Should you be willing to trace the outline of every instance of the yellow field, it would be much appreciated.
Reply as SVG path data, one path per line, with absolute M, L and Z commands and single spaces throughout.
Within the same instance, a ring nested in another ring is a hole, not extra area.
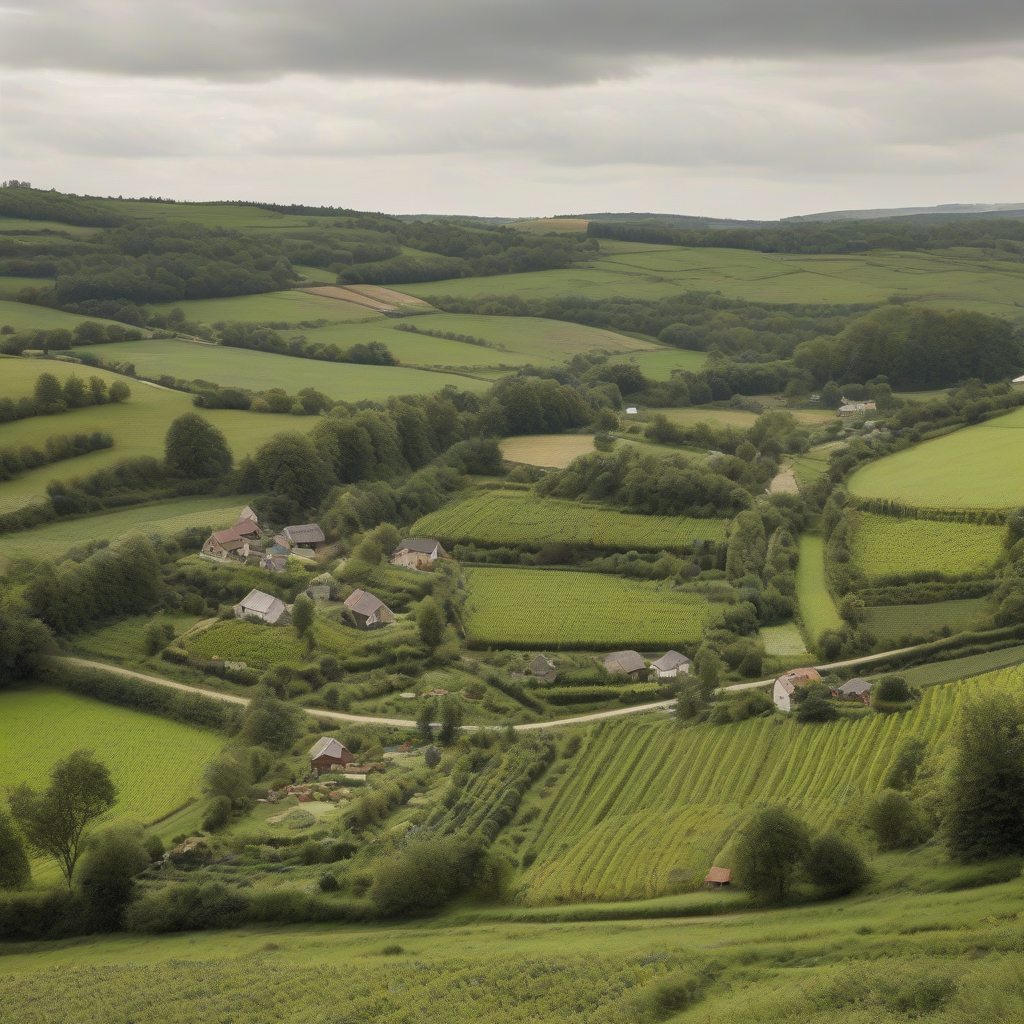
M 549 468 L 565 468 L 577 457 L 594 451 L 593 439 L 592 435 L 529 435 L 517 437 L 507 438 L 500 445 L 505 459 L 512 462 Z

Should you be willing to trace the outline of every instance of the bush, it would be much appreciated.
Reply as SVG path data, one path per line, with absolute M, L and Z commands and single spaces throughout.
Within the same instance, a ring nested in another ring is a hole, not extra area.
M 805 862 L 805 871 L 810 881 L 828 895 L 840 895 L 852 892 L 862 887 L 868 879 L 869 874 L 861 853 L 849 842 L 833 833 L 825 833 L 811 843 Z
M 865 811 L 865 823 L 875 836 L 879 849 L 884 851 L 908 848 L 917 845 L 926 838 L 927 833 L 922 816 L 908 797 L 902 793 L 891 790 L 884 790 L 869 803 Z
M 340 888 L 340 883 L 335 875 L 329 873 L 325 873 L 318 879 L 318 885 L 321 891 L 326 893 L 337 892 Z
M 0 808 L 0 889 L 19 889 L 25 887 L 31 879 L 31 868 L 20 833 L 16 829 L 13 819 L 4 809 Z
M 483 859 L 483 848 L 478 844 L 452 837 L 413 839 L 403 850 L 380 863 L 368 895 L 383 917 L 421 914 L 439 908 L 459 893 L 468 892 L 476 886 Z
M 207 806 L 202 821 L 202 827 L 204 831 L 211 832 L 217 831 L 227 823 L 232 809 L 232 801 L 226 796 L 221 795 L 214 798 Z
M 81 888 L 89 906 L 91 923 L 97 930 L 119 930 L 122 926 L 124 912 L 134 897 L 135 879 L 150 863 L 143 830 L 140 824 L 124 822 L 110 826 L 91 840 L 79 873 Z

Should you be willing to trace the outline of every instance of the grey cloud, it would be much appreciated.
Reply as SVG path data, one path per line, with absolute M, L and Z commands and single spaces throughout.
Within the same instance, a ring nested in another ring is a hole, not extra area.
M 745 0 L 293 0 L 156 0 L 32 0 L 31 5 L 3 9 L 0 58 L 8 67 L 68 69 L 131 75 L 263 80 L 294 72 L 337 76 L 414 78 L 438 81 L 478 81 L 541 85 L 589 82 L 628 75 L 658 59 L 733 57 L 791 58 L 827 54 L 879 54 L 1024 41 L 1024 4 L 1019 0 Z

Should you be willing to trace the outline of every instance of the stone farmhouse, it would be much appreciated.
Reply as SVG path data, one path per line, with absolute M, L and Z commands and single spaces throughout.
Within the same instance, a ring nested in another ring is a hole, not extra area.
M 364 629 L 373 629 L 380 628 L 395 621 L 394 613 L 381 600 L 371 593 L 357 588 L 344 602 L 345 607 L 352 613 L 358 627 Z
M 409 538 L 403 540 L 391 554 L 390 561 L 392 565 L 408 567 L 423 570 L 431 568 L 438 559 L 449 557 L 439 542 L 432 538 Z
M 270 625 L 288 625 L 291 621 L 290 613 L 286 604 L 281 599 L 256 589 L 252 589 L 234 608 L 235 617 L 241 619 L 252 616 Z
M 629 650 L 609 653 L 603 660 L 603 665 L 608 672 L 614 674 L 624 674 L 632 680 L 638 680 L 647 670 L 646 664 L 642 656 L 636 651 Z
M 688 675 L 692 672 L 693 664 L 691 659 L 671 649 L 661 658 L 653 662 L 650 667 L 654 679 L 675 678 L 680 674 Z
M 792 710 L 792 697 L 798 688 L 807 685 L 812 682 L 821 682 L 821 675 L 813 668 L 799 668 L 786 673 L 775 680 L 773 691 L 773 699 L 777 707 L 781 710 L 787 712 Z
M 235 524 L 230 528 L 212 533 L 201 548 L 201 554 L 206 557 L 224 561 L 233 559 L 244 562 L 263 539 L 263 532 L 259 526 L 256 513 L 247 505 L 240 514 Z

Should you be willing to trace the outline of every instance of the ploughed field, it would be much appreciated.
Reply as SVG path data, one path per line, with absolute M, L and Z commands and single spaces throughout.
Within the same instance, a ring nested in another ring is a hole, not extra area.
M 410 530 L 416 536 L 437 536 L 448 544 L 474 544 L 484 546 L 524 546 L 535 549 L 554 542 L 576 545 L 592 545 L 599 548 L 636 551 L 683 550 L 697 541 L 724 541 L 728 522 L 724 520 L 639 515 L 557 499 L 543 498 L 521 491 L 481 490 L 420 519 Z
M 588 572 L 509 568 L 475 568 L 465 570 L 469 593 L 463 614 L 467 638 L 473 646 L 501 648 L 598 649 L 632 648 L 658 650 L 698 643 L 714 614 L 703 595 L 670 589 L 665 585 Z

